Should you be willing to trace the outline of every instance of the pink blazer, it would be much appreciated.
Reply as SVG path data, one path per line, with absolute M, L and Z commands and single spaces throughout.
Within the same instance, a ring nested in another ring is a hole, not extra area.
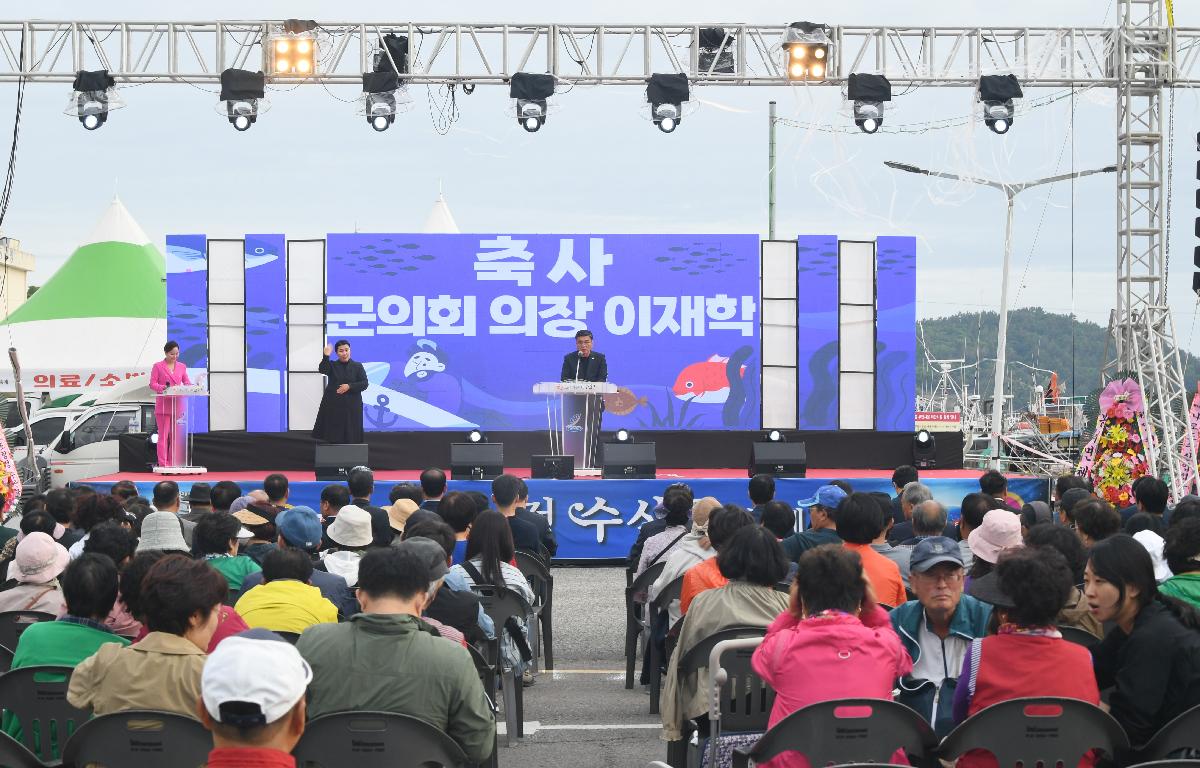
M 192 384 L 187 374 L 186 365 L 181 361 L 176 361 L 174 373 L 170 371 L 164 361 L 159 361 L 152 366 L 149 385 L 152 391 L 161 394 L 166 387 L 183 384 Z

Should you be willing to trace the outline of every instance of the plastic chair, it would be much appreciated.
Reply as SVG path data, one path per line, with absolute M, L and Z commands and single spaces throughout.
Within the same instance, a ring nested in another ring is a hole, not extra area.
M 1162 760 L 1133 764 L 1126 768 L 1200 768 L 1200 760 L 1196 759 L 1167 759 Z
M 639 617 L 636 608 L 637 604 L 633 598 L 635 594 L 647 591 L 661 573 L 665 566 L 665 561 L 661 561 L 649 567 L 635 580 L 631 579 L 633 570 L 627 570 L 628 582 L 625 592 L 627 622 L 625 642 L 626 672 L 625 689 L 634 688 L 634 678 L 639 640 L 643 632 L 647 632 L 646 614 L 644 609 Z
M 537 555 L 518 550 L 515 554 L 516 565 L 530 585 L 535 595 L 534 611 L 540 630 L 532 633 L 535 644 L 535 659 L 544 653 L 544 666 L 546 670 L 554 670 L 552 621 L 553 601 L 553 577 L 544 560 Z
M 690 766 L 717 765 L 718 752 L 722 747 L 722 733 L 759 734 L 766 731 L 775 696 L 774 692 L 753 670 L 751 660 L 765 633 L 765 627 L 742 626 L 728 628 L 715 633 L 687 652 L 680 662 L 680 675 L 685 670 L 694 675 L 700 666 L 708 667 L 707 684 L 709 693 L 708 738 L 698 738 L 694 745 L 687 737 L 683 742 L 687 747 L 686 759 L 677 762 Z
M 467 757 L 457 743 L 442 731 L 415 717 L 395 713 L 368 711 L 327 714 L 309 721 L 301 739 L 292 752 L 299 768 L 318 766 L 330 768 L 352 765 L 356 768 L 398 768 L 410 766 L 441 766 L 445 768 L 456 768 L 467 764 Z
M 938 758 L 952 761 L 971 749 L 981 749 L 992 753 L 1001 768 L 1008 768 L 1019 763 L 1029 767 L 1039 764 L 1073 766 L 1091 749 L 1098 748 L 1114 759 L 1129 748 L 1128 738 L 1118 723 L 1108 713 L 1088 703 L 1075 699 L 1052 697 L 1011 699 L 988 707 L 967 719 L 946 736 L 938 750 Z
M 493 620 L 497 637 L 495 659 L 488 659 L 493 663 L 503 694 L 506 728 L 506 745 L 511 746 L 514 733 L 519 737 L 523 737 L 523 686 L 521 674 L 515 669 L 505 670 L 500 647 L 500 639 L 506 631 L 504 627 L 509 617 L 517 617 L 523 620 L 532 612 L 529 604 L 517 593 L 507 589 L 500 589 L 490 585 L 475 585 L 471 588 L 478 594 L 485 613 Z
M 656 598 L 647 604 L 646 613 L 646 650 L 644 656 L 650 679 L 650 714 L 659 714 L 659 699 L 661 691 L 661 676 L 660 670 L 663 664 L 657 644 L 653 640 L 651 630 L 659 613 L 665 613 L 670 603 L 680 597 L 683 579 L 681 575 L 665 586 Z
M 1090 650 L 1101 643 L 1101 639 L 1090 633 L 1077 627 L 1061 625 L 1056 627 L 1062 635 L 1063 639 L 1082 646 Z
M 0 764 L 9 768 L 44 768 L 44 764 L 30 751 L 6 733 L 0 730 Z
M 91 717 L 90 711 L 73 707 L 65 699 L 72 667 L 54 666 L 30 666 L 0 674 L 0 701 L 3 711 L 10 713 L 20 721 L 23 746 L 44 763 L 55 763 L 60 757 L 59 753 L 73 731 Z
M 63 765 L 76 768 L 95 765 L 116 768 L 135 765 L 141 768 L 193 768 L 205 765 L 213 745 L 211 734 L 196 720 L 179 714 L 147 710 L 128 710 L 97 717 L 81 725 L 66 743 L 63 753 Z
M 43 621 L 54 621 L 58 617 L 49 613 L 37 611 L 5 611 L 0 613 L 0 673 L 9 672 L 13 656 L 20 636 L 29 625 Z
M 734 749 L 732 764 L 736 768 L 746 768 L 752 759 L 757 765 L 787 751 L 801 751 L 813 766 L 842 765 L 854 763 L 890 763 L 893 754 L 900 748 L 915 759 L 915 765 L 926 765 L 937 744 L 937 739 L 928 723 L 914 711 L 906 706 L 889 700 L 853 698 L 819 703 L 795 711 L 773 726 L 751 749 Z
M 1138 761 L 1164 761 L 1171 755 L 1183 749 L 1200 749 L 1200 706 L 1196 706 L 1177 716 L 1161 728 L 1146 744 L 1136 748 Z
M 468 644 L 467 649 L 478 673 L 494 717 L 497 709 L 496 702 L 498 687 L 496 672 L 492 664 L 488 661 L 488 657 L 473 645 Z M 498 736 L 494 735 L 492 755 L 484 765 L 488 768 L 495 768 L 498 764 Z M 491 646 L 497 646 L 494 652 L 498 654 L 498 641 L 491 641 Z

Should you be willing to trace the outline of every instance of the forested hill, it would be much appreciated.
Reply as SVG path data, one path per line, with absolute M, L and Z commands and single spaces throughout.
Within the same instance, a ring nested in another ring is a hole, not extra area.
M 1073 340 L 1071 318 L 1066 315 L 1049 313 L 1035 308 L 1012 310 L 1009 316 L 1007 348 L 1009 364 L 1008 373 L 1016 405 L 1023 408 L 1028 401 L 1030 389 L 1037 384 L 1046 385 L 1049 374 L 1031 371 L 1016 362 L 1058 372 L 1063 395 L 1072 393 L 1071 378 L 1074 370 L 1074 394 L 1087 395 L 1100 385 L 1100 370 L 1104 361 L 1107 330 L 1095 323 L 1075 321 Z M 928 394 L 938 375 L 925 361 L 927 352 L 929 357 L 940 359 L 965 358 L 967 365 L 984 359 L 978 370 L 978 388 L 974 370 L 964 372 L 971 391 L 989 398 L 993 388 L 997 332 L 997 313 L 965 313 L 920 321 L 918 328 L 918 393 Z M 1200 362 L 1192 355 L 1184 354 L 1185 380 L 1193 393 L 1200 374 Z

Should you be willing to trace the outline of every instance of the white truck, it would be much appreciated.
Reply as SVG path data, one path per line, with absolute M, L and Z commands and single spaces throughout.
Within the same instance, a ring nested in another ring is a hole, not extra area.
M 155 433 L 157 429 L 154 416 L 154 393 L 148 388 L 148 377 L 138 377 L 101 392 L 91 404 L 66 422 L 60 434 L 50 441 L 41 453 L 50 468 L 52 487 L 57 488 L 92 477 L 117 473 L 119 469 L 119 454 L 118 441 L 121 435 L 131 432 Z

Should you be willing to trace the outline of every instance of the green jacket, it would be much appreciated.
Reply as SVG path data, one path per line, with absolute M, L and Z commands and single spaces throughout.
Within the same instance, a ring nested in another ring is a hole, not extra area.
M 210 555 L 204 559 L 212 568 L 220 573 L 226 578 L 231 592 L 237 592 L 241 590 L 244 578 L 251 573 L 261 572 L 261 567 L 252 559 L 245 555 L 230 556 L 226 555 Z
M 11 666 L 13 670 L 33 666 L 49 666 L 74 667 L 95 653 L 98 648 L 107 643 L 117 643 L 124 647 L 130 645 L 130 641 L 113 633 L 66 621 L 33 623 L 23 632 L 17 645 Z M 15 739 L 23 742 L 23 734 L 20 723 L 12 713 L 4 712 L 1 729 Z M 55 748 L 54 757 L 61 757 Z M 76 728 L 83 723 L 75 723 Z
M 1183 600 L 1200 610 L 1200 572 L 1187 572 L 1172 577 L 1159 585 L 1158 589 L 1161 593 Z
M 303 633 L 295 646 L 313 669 L 313 679 L 308 688 L 308 717 L 349 710 L 386 711 L 418 717 L 443 731 L 462 747 L 470 762 L 482 763 L 492 752 L 495 733 L 495 717 L 469 653 L 462 646 L 441 637 L 429 625 L 409 614 L 357 614 L 346 623 L 314 625 Z

